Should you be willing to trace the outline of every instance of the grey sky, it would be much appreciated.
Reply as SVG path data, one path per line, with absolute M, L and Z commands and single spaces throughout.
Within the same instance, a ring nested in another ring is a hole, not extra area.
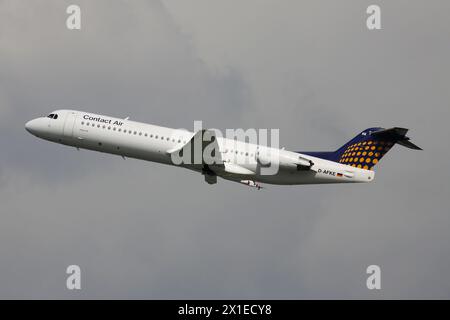
M 0 0 L 0 249 L 0 298 L 450 298 L 450 197 L 449 145 L 450 89 L 449 1 L 259 1 L 179 0 L 161 1 L 32 1 Z M 193 120 L 203 120 L 207 126 L 221 128 L 280 128 L 281 145 L 294 150 L 332 150 L 370 126 L 403 126 L 411 129 L 409 135 L 425 151 L 417 152 L 397 146 L 377 165 L 375 182 L 364 185 L 296 186 L 292 187 L 269 186 L 261 192 L 222 180 L 215 186 L 205 184 L 201 175 L 180 169 L 70 148 L 38 140 L 24 130 L 24 122 L 58 108 L 74 108 L 174 127 L 192 129 Z M 65 290 L 65 267 L 77 263 L 82 269 L 82 291 L 76 292 Z M 365 24 L 367 5 L 377 2 L 382 8 L 382 31 L 368 31 Z M 82 11 L 82 31 L 70 31 L 65 28 L 66 8 L 70 4 L 79 4 Z M 367 291 L 365 269 L 372 263 L 382 268 L 382 291 Z

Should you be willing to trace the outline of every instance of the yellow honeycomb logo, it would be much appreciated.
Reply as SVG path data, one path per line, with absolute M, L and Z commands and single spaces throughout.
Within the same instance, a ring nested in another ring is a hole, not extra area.
M 339 160 L 339 163 L 343 163 L 350 166 L 364 169 L 368 170 L 372 170 L 374 165 L 377 164 L 387 151 L 392 147 L 393 143 L 384 141 L 364 141 L 348 146 L 347 148 Z

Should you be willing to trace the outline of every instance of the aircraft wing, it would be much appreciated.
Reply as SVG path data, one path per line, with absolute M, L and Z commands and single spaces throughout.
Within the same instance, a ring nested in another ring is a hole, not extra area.
M 196 132 L 187 143 L 182 146 L 167 151 L 167 154 L 171 156 L 172 161 L 175 165 L 179 165 L 191 168 L 200 172 L 205 176 L 205 181 L 211 184 L 216 183 L 217 180 L 216 171 L 221 171 L 225 169 L 217 141 L 215 133 L 213 130 L 204 129 Z
M 167 151 L 168 155 L 172 156 L 172 160 L 183 160 L 183 163 L 175 163 L 190 166 L 198 166 L 202 167 L 205 165 L 223 165 L 223 163 L 214 131 L 212 130 L 204 129 L 196 132 L 187 143 L 182 146 Z

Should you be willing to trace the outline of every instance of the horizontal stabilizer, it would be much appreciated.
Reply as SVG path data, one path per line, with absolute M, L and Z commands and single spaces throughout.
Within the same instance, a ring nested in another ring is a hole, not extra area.
M 405 147 L 412 149 L 419 150 L 423 150 L 423 149 L 419 147 L 411 142 L 410 143 L 408 136 L 407 138 L 406 136 L 404 140 L 399 140 L 397 143 Z
M 375 132 L 372 132 L 371 135 L 374 136 L 378 137 L 381 139 L 388 139 L 394 141 L 399 144 L 405 147 L 412 149 L 418 150 L 422 150 L 421 148 L 409 141 L 411 139 L 405 135 L 408 131 L 409 130 L 405 128 L 395 127 L 393 128 L 380 130 Z

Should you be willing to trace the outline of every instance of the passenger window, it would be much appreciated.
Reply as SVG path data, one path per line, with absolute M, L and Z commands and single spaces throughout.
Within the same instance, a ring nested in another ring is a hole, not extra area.
M 139 136 L 143 135 L 142 134 L 142 132 L 139 132 Z

